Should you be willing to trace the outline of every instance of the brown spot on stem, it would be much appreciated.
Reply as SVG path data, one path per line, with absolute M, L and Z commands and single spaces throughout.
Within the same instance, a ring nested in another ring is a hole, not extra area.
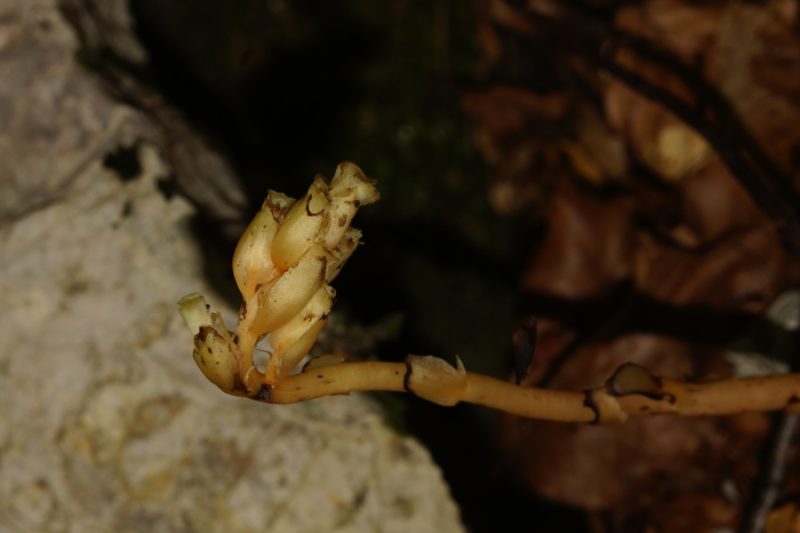
M 599 421 L 600 417 L 600 411 L 595 401 L 592 390 L 584 390 L 584 397 L 583 406 L 588 408 L 592 410 L 594 414 L 594 418 L 590 422 L 591 424 L 595 424 Z
M 405 362 L 406 371 L 403 380 L 403 386 L 406 392 L 413 393 L 410 388 L 410 379 L 412 375 L 413 369 L 412 365 L 407 358 Z
M 240 314 L 241 320 L 245 320 L 247 313 L 247 305 L 246 301 L 243 301 L 240 310 Z
M 210 331 L 213 331 L 213 328 L 210 326 L 201 326 L 199 331 L 197 335 L 197 339 L 201 342 L 205 342 L 206 339 Z
M 343 214 L 344 215 L 340 215 L 337 222 L 339 227 L 344 227 L 347 223 L 347 216 Z

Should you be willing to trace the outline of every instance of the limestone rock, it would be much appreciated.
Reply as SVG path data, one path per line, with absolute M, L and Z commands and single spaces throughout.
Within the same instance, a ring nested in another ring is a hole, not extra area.
M 439 472 L 426 451 L 411 438 L 396 435 L 383 422 L 380 410 L 364 396 L 333 397 L 293 406 L 271 406 L 223 395 L 203 378 L 192 362 L 190 336 L 176 311 L 176 301 L 191 290 L 214 294 L 201 278 L 202 257 L 187 228 L 194 209 L 180 197 L 167 198 L 159 192 L 156 182 L 170 172 L 156 143 L 149 141 L 147 120 L 133 110 L 108 100 L 73 62 L 75 40 L 52 3 L 45 0 L 0 1 L 0 114 L 4 128 L 0 133 L 0 174 L 3 180 L 0 207 L 0 296 L 4 313 L 0 326 L 0 531 L 232 531 L 461 531 L 457 511 Z M 121 145 L 133 147 L 137 173 L 122 178 L 102 163 L 106 155 Z

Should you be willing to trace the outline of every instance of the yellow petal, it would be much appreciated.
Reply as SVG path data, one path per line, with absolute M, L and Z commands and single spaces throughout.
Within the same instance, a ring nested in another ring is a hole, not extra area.
M 242 295 L 246 299 L 255 292 L 256 287 L 268 281 L 277 274 L 271 259 L 271 246 L 279 226 L 270 207 L 266 206 L 259 211 L 249 225 L 240 239 L 233 255 L 232 266 L 235 280 Z
M 258 335 L 262 335 L 281 327 L 298 314 L 323 284 L 327 261 L 327 254 L 321 245 L 316 244 L 309 248 L 296 265 L 285 272 L 271 283 L 258 290 L 257 297 L 258 307 L 250 327 L 251 331 Z
M 321 319 L 316 322 L 292 345 L 276 360 L 276 365 L 279 365 L 278 377 L 289 374 L 302 360 L 308 353 L 314 345 L 319 335 L 326 323 L 326 319 Z
M 282 353 L 295 343 L 315 324 L 329 314 L 335 293 L 330 286 L 321 286 L 302 310 L 287 323 L 270 334 L 269 341 L 275 353 Z
M 211 325 L 211 317 L 209 308 L 203 296 L 197 293 L 192 293 L 183 297 L 178 304 L 179 312 L 193 335 L 197 335 L 201 327 Z
M 369 180 L 358 166 L 349 162 L 339 164 L 329 188 L 330 205 L 328 211 L 330 222 L 324 234 L 323 242 L 327 249 L 332 250 L 336 247 L 349 227 L 354 216 L 360 206 L 376 202 L 379 198 L 379 194 L 373 182 Z
M 272 244 L 271 255 L 273 263 L 282 271 L 292 267 L 317 240 L 321 232 L 326 228 L 328 219 L 327 210 L 329 203 L 327 192 L 327 185 L 321 177 L 317 177 L 304 198 L 298 201 L 291 207 L 276 234 Z
M 238 378 L 238 369 L 236 348 L 230 340 L 229 336 L 221 333 L 209 326 L 202 326 L 199 332 L 195 337 L 195 348 L 193 352 L 194 359 L 200 369 L 207 378 L 225 392 L 233 394 L 244 394 L 243 386 Z

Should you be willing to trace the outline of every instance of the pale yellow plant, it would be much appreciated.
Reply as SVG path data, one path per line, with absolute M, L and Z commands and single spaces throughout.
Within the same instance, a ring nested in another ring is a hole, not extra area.
M 194 358 L 204 375 L 227 393 L 254 396 L 265 387 L 273 387 L 299 364 L 314 344 L 327 319 L 336 291 L 329 285 L 360 242 L 361 232 L 349 226 L 359 207 L 377 201 L 379 196 L 374 185 L 355 164 L 345 162 L 339 165 L 329 185 L 322 176 L 317 176 L 305 196 L 297 201 L 281 193 L 270 191 L 260 210 L 246 229 L 235 250 L 232 263 L 233 274 L 243 298 L 239 319 L 235 332 L 228 332 L 219 314 L 210 312 L 202 296 L 193 293 L 180 300 L 180 312 L 195 335 Z M 263 373 L 254 364 L 253 352 L 258 342 L 267 335 L 272 351 Z
M 325 325 L 335 293 L 330 284 L 360 242 L 361 233 L 350 225 L 359 207 L 379 200 L 374 183 L 353 163 L 340 163 L 330 184 L 318 175 L 304 197 L 296 200 L 272 190 L 239 241 L 233 256 L 233 274 L 243 299 L 236 331 L 230 333 L 218 313 L 211 312 L 203 297 L 193 293 L 180 300 L 179 309 L 194 336 L 194 359 L 205 376 L 225 392 L 273 403 L 291 403 L 328 395 L 362 391 L 406 391 L 440 405 L 451 406 L 463 401 L 479 404 L 527 417 L 570 422 L 623 422 L 632 415 L 670 413 L 690 416 L 730 414 L 747 411 L 787 410 L 800 413 L 800 374 L 742 378 L 706 383 L 688 383 L 655 377 L 643 368 L 628 363 L 619 368 L 603 387 L 583 392 L 562 391 L 525 387 L 467 371 L 457 357 L 455 367 L 438 357 L 409 355 L 403 363 L 371 362 L 346 362 L 326 356 L 311 360 L 297 372 Z M 252 356 L 257 344 L 266 337 L 272 350 L 264 371 L 258 369 Z

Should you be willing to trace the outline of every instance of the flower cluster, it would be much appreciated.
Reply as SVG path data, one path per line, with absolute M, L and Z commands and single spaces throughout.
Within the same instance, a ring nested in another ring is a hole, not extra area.
M 244 300 L 235 333 L 229 332 L 217 313 L 211 313 L 201 295 L 191 294 L 180 301 L 180 312 L 195 335 L 194 359 L 206 377 L 227 393 L 254 395 L 265 385 L 272 386 L 294 369 L 308 353 L 325 324 L 335 293 L 330 284 L 360 242 L 361 232 L 349 226 L 359 207 L 377 201 L 379 196 L 374 185 L 355 164 L 346 162 L 339 165 L 330 184 L 321 176 L 317 176 L 305 196 L 296 200 L 271 190 L 267 198 L 239 241 L 233 257 L 233 274 Z M 255 367 L 252 354 L 257 343 L 267 335 L 272 351 L 263 374 Z

